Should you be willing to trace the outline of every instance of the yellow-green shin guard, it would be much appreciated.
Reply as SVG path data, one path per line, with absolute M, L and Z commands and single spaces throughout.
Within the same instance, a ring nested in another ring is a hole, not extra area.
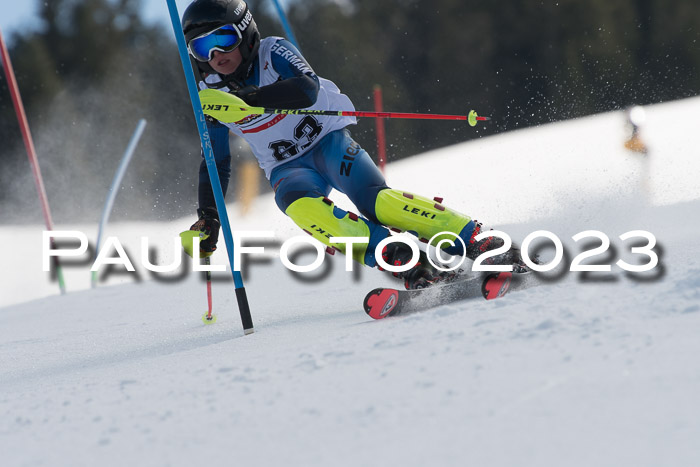
M 345 216 L 338 218 L 334 212 L 334 203 L 327 198 L 320 197 L 316 198 L 303 197 L 293 202 L 285 212 L 298 226 L 329 247 L 337 249 L 346 255 L 347 244 L 341 243 L 330 243 L 330 237 L 370 237 L 370 230 L 366 222 L 354 214 L 337 209 L 335 211 Z M 354 260 L 364 265 L 365 254 L 368 243 L 358 243 L 353 246 L 352 256 Z
M 442 234 L 431 243 L 436 246 L 440 240 L 445 239 L 455 241 L 455 236 L 459 235 L 463 228 L 471 221 L 470 217 L 445 207 L 437 200 L 433 200 L 414 194 L 394 189 L 385 189 L 378 194 L 375 206 L 376 217 L 384 225 L 404 231 L 415 232 L 419 238 L 429 240 L 439 232 L 449 232 L 454 235 Z M 444 243 L 443 248 L 449 247 L 449 243 Z

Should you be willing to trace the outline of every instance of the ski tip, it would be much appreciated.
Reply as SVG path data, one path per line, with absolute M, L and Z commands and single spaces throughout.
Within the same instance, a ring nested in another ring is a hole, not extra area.
M 254 328 L 247 328 L 249 329 L 244 329 L 244 335 L 249 335 L 254 333 Z
M 210 316 L 207 311 L 202 317 L 202 320 L 204 324 L 208 325 L 213 324 L 216 322 L 217 318 L 217 316 L 212 314 L 211 316 Z
M 399 294 L 396 289 L 378 288 L 367 294 L 363 304 L 365 312 L 373 319 L 381 319 L 391 315 L 392 312 L 396 307 L 399 301 Z
M 489 274 L 482 283 L 482 294 L 486 300 L 491 300 L 502 297 L 507 293 L 512 279 L 512 273 L 508 272 L 499 272 L 497 273 Z

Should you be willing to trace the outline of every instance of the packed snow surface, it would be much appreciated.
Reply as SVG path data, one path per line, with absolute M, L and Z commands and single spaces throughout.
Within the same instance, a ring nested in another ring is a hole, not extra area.
M 239 220 L 235 203 L 230 206 L 235 230 L 274 230 L 276 239 L 264 244 L 267 252 L 248 264 L 244 275 L 256 332 L 244 337 L 230 273 L 215 273 L 213 305 L 219 321 L 207 327 L 200 319 L 206 308 L 206 288 L 199 272 L 152 275 L 141 268 L 139 236 L 147 236 L 164 264 L 175 256 L 173 238 L 193 222 L 113 224 L 106 234 L 118 237 L 140 273 L 125 273 L 120 266 L 104 276 L 98 288 L 89 290 L 89 258 L 66 266 L 67 295 L 57 296 L 57 285 L 41 267 L 41 226 L 21 226 L 22 244 L 10 244 L 20 226 L 1 227 L 0 360 L 0 466 L 247 465 L 489 465 L 645 466 L 700 465 L 700 194 L 697 120 L 700 98 L 649 107 L 642 135 L 651 152 L 646 156 L 624 151 L 624 114 L 611 113 L 478 140 L 389 164 L 386 177 L 391 186 L 445 199 L 445 203 L 511 235 L 518 243 L 535 230 L 549 230 L 562 240 L 566 251 L 562 266 L 550 274 L 548 285 L 512 293 L 497 301 L 471 300 L 375 322 L 362 312 L 363 294 L 379 285 L 397 284 L 379 270 L 344 271 L 344 257 L 327 257 L 321 271 L 295 276 L 281 265 L 278 244 L 299 232 L 277 209 L 269 195 L 258 198 L 254 214 Z M 601 243 L 592 239 L 574 242 L 571 236 L 591 229 L 608 235 L 613 246 L 583 264 L 613 264 L 610 273 L 567 273 L 574 256 Z M 619 235 L 642 229 L 656 236 L 659 265 L 647 273 L 627 273 L 614 263 L 644 264 L 649 258 L 630 250 L 647 242 L 640 238 L 622 242 Z M 96 225 L 57 225 L 59 230 L 81 230 L 94 240 Z M 223 244 L 213 262 L 227 264 Z M 302 253 L 297 262 L 311 262 L 314 256 Z M 551 260 L 554 251 L 545 247 L 541 257 Z

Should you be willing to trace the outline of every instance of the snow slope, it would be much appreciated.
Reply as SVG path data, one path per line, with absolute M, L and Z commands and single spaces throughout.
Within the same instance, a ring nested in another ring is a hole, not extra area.
M 199 320 L 206 304 L 205 286 L 198 275 L 134 279 L 134 274 L 110 275 L 111 285 L 87 291 L 89 263 L 70 267 L 66 276 L 71 293 L 60 297 L 41 271 L 40 227 L 29 233 L 29 253 L 4 245 L 0 307 L 0 465 L 344 465 L 698 465 L 700 428 L 700 248 L 698 135 L 694 129 L 700 98 L 650 107 L 643 135 L 652 151 L 647 160 L 622 150 L 624 120 L 619 112 L 555 124 L 454 146 L 389 165 L 388 183 L 429 195 L 445 196 L 447 204 L 510 233 L 517 242 L 534 230 L 549 229 L 565 241 L 569 262 L 582 248 L 569 237 L 592 228 L 610 236 L 615 250 L 596 258 L 597 262 L 636 261 L 619 234 L 643 228 L 657 235 L 661 263 L 651 274 L 626 274 L 615 266 L 611 274 L 563 274 L 549 285 L 511 294 L 496 302 L 468 301 L 375 323 L 361 311 L 362 296 L 372 287 L 393 282 L 376 270 L 344 273 L 343 257 L 328 257 L 326 274 L 311 273 L 317 280 L 300 280 L 284 269 L 269 244 L 270 257 L 251 263 L 245 280 L 257 332 L 243 338 L 229 274 L 216 274 L 213 303 L 220 320 L 210 327 Z M 139 259 L 138 236 L 149 235 L 165 262 L 172 257 L 167 239 L 189 225 L 189 218 L 170 224 L 113 225 L 108 233 L 121 239 L 135 263 Z M 279 240 L 298 234 L 269 198 L 262 197 L 255 216 L 236 223 L 236 230 L 274 230 Z M 94 239 L 94 226 L 58 226 L 67 230 L 82 230 Z M 9 239 L 15 227 L 0 227 L 2 239 Z

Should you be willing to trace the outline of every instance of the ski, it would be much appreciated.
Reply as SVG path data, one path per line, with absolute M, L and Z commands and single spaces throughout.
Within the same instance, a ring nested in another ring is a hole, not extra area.
M 457 301 L 479 297 L 491 300 L 503 297 L 508 291 L 524 289 L 537 284 L 537 278 L 531 273 L 521 273 L 499 272 L 488 274 L 484 276 L 472 276 L 440 284 L 423 289 L 411 290 L 402 290 L 391 288 L 376 288 L 367 294 L 363 303 L 365 312 L 374 319 L 381 319 L 391 316 L 429 309 L 437 306 L 449 304 Z

